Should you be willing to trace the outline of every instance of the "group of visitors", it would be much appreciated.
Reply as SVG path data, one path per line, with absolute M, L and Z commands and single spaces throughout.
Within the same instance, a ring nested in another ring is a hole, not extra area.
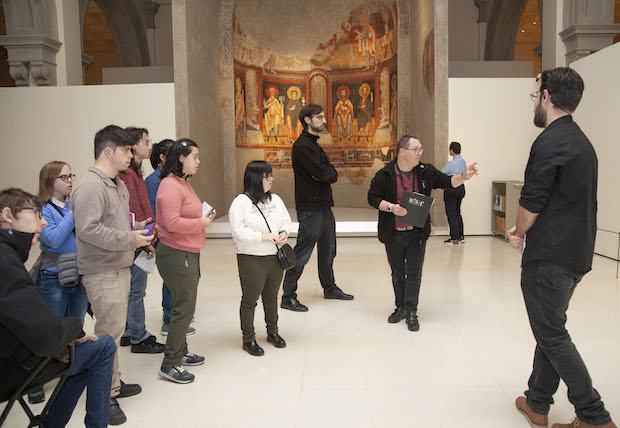
M 65 162 L 53 161 L 41 168 L 38 197 L 13 187 L 0 192 L 0 342 L 0 400 L 5 400 L 43 357 L 53 357 L 31 384 L 39 386 L 54 378 L 67 363 L 67 345 L 75 343 L 75 365 L 45 421 L 45 427 L 65 427 L 84 388 L 88 388 L 85 423 L 89 428 L 123 424 L 127 419 L 117 400 L 141 393 L 141 386 L 122 382 L 117 347 L 131 346 L 131 353 L 164 353 L 159 376 L 183 385 L 196 379 L 185 367 L 202 365 L 206 358 L 190 351 L 185 337 L 196 332 L 190 325 L 194 316 L 200 275 L 200 253 L 206 242 L 205 233 L 217 211 L 199 199 L 188 179 L 200 169 L 200 149 L 192 139 L 164 140 L 152 147 L 147 129 L 109 125 L 96 133 L 94 143 L 95 163 L 75 187 L 71 167 Z M 580 102 L 584 84 L 577 73 L 565 67 L 543 72 L 535 95 L 535 125 L 545 128 L 533 145 L 527 167 L 516 227 L 510 230 L 510 244 L 523 253 L 522 290 L 536 343 L 533 372 L 525 396 L 517 398 L 515 405 L 533 427 L 548 427 L 547 414 L 561 378 L 566 384 L 578 417 L 571 424 L 556 424 L 552 427 L 615 427 L 565 327 L 566 311 L 576 285 L 591 268 L 596 222 L 597 159 L 593 147 L 570 116 Z M 256 339 L 254 317 L 258 299 L 262 297 L 268 342 L 278 349 L 287 347 L 278 330 L 278 292 L 283 282 L 281 308 L 297 312 L 310 310 L 297 299 L 298 282 L 316 245 L 319 277 L 325 299 L 354 300 L 336 284 L 333 265 L 336 254 L 336 231 L 331 184 L 337 181 L 338 173 L 318 141 L 327 121 L 322 106 L 306 105 L 298 116 L 304 129 L 292 148 L 297 216 L 299 229 L 293 252 L 297 264 L 285 267 L 278 251 L 287 245 L 292 220 L 281 198 L 273 192 L 273 168 L 265 161 L 251 161 L 244 171 L 243 192 L 234 199 L 227 213 L 236 250 L 241 289 L 240 318 L 243 350 L 255 357 L 266 354 Z M 405 222 L 405 191 L 430 196 L 432 189 L 446 189 L 446 210 L 450 204 L 450 243 L 464 242 L 460 205 L 464 192 L 463 183 L 479 173 L 475 163 L 468 165 L 460 158 L 460 143 L 449 146 L 454 159 L 441 171 L 421 160 L 424 148 L 419 138 L 407 134 L 397 141 L 395 159 L 376 172 L 368 192 L 368 203 L 378 210 L 378 239 L 385 245 L 396 303 L 387 321 L 396 324 L 405 318 L 408 331 L 419 331 L 418 306 L 426 244 L 431 232 L 430 215 L 421 228 Z M 164 345 L 146 329 L 144 302 L 148 276 L 156 266 L 163 280 L 162 295 Z M 24 266 L 31 247 L 38 239 L 42 253 L 29 275 Z M 85 333 L 82 326 L 87 310 L 95 317 L 94 335 Z M 144 181 L 141 163 L 148 158 L 155 171 Z M 29 389 L 31 401 L 44 401 L 42 389 Z

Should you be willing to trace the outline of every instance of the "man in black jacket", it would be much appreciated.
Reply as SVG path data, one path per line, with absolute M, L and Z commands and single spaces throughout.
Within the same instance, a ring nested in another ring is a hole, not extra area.
M 283 283 L 282 308 L 300 312 L 308 312 L 308 307 L 300 303 L 296 295 L 297 283 L 310 257 L 316 243 L 317 247 L 319 278 L 326 299 L 353 300 L 353 296 L 345 293 L 336 285 L 333 270 L 333 261 L 336 255 L 336 243 L 335 220 L 331 209 L 333 202 L 331 184 L 337 181 L 338 173 L 318 143 L 319 133 L 325 129 L 326 119 L 323 109 L 318 105 L 307 105 L 302 108 L 299 115 L 299 120 L 305 129 L 292 147 L 292 161 L 295 179 L 295 198 L 299 227 L 298 236 L 294 250 L 297 260 L 297 265 L 287 271 Z
M 567 386 L 569 400 L 574 406 L 577 417 L 569 424 L 553 424 L 552 428 L 593 427 L 616 428 L 593 384 L 587 369 L 566 328 L 566 312 L 575 289 L 582 278 L 592 267 L 596 229 L 598 161 L 594 148 L 586 136 L 571 117 L 580 102 L 584 88 L 583 79 L 573 69 L 561 67 L 541 73 L 539 90 L 531 95 L 534 102 L 534 124 L 544 130 L 533 143 L 525 172 L 525 183 L 521 193 L 516 226 L 509 231 L 511 245 L 522 254 L 521 287 L 531 327 L 536 343 L 532 371 L 525 394 L 516 399 L 516 407 L 528 420 L 532 426 L 547 426 L 549 409 L 561 378 Z
M 405 318 L 409 331 L 419 331 L 417 311 L 426 241 L 430 234 L 431 228 L 430 214 L 423 229 L 399 222 L 397 216 L 407 215 L 407 210 L 399 204 L 404 190 L 430 195 L 432 189 L 437 188 L 448 189 L 457 187 L 478 173 L 475 163 L 468 166 L 465 172 L 451 177 L 437 170 L 433 165 L 420 162 L 423 151 L 421 141 L 407 134 L 398 141 L 396 149 L 396 159 L 377 172 L 371 183 L 368 195 L 368 203 L 379 210 L 378 239 L 385 244 L 388 260 L 391 267 L 396 309 L 388 318 L 388 323 L 397 323 Z
M 86 427 L 104 427 L 108 425 L 110 406 L 110 389 L 116 344 L 110 336 L 98 337 L 83 333 L 81 320 L 75 317 L 57 318 L 44 300 L 38 287 L 34 283 L 24 265 L 28 257 L 30 249 L 47 223 L 42 217 L 42 200 L 16 187 L 0 191 L 0 303 L 0 401 L 6 401 L 44 357 L 53 357 L 33 381 L 33 385 L 43 384 L 57 376 L 66 366 L 68 359 L 67 345 L 76 341 L 74 366 L 45 420 L 45 427 L 64 427 L 69 420 L 76 404 L 85 387 L 89 384 L 85 422 Z

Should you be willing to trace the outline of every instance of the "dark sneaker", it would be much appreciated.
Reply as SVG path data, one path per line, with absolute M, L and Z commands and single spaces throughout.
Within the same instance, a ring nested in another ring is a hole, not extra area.
M 396 308 L 394 312 L 388 317 L 388 323 L 392 323 L 393 324 L 397 323 L 406 318 L 407 314 L 407 312 L 405 308 Z
M 31 404 L 36 404 L 45 401 L 45 394 L 42 388 L 40 388 L 36 390 L 28 393 L 28 402 Z
M 409 330 L 412 331 L 419 331 L 420 327 L 417 316 L 415 311 L 411 310 L 408 310 L 407 313 L 406 322 Z
M 300 312 L 306 312 L 308 311 L 308 307 L 300 303 L 297 298 L 293 297 L 294 298 L 283 298 L 281 304 L 281 308 L 286 309 L 293 311 Z
M 198 366 L 204 364 L 205 360 L 206 359 L 202 356 L 189 352 L 183 357 L 183 364 L 189 366 Z
M 354 296 L 343 292 L 339 287 L 335 286 L 333 289 L 328 292 L 324 293 L 324 298 L 327 299 L 348 300 L 353 300 Z
M 263 348 L 258 345 L 256 341 L 252 341 L 250 342 L 244 342 L 243 345 L 243 349 L 251 355 L 256 356 L 263 356 L 264 352 Z
M 123 336 L 122 338 L 121 336 L 120 345 L 122 347 L 126 347 L 131 345 L 130 337 L 128 336 Z
M 157 342 L 155 336 L 150 336 L 146 339 L 136 344 L 131 344 L 131 353 L 143 353 L 152 354 L 163 353 L 165 350 L 165 345 Z
M 190 383 L 195 380 L 195 376 L 187 371 L 185 369 L 182 365 L 178 366 L 161 366 L 159 374 L 163 378 L 176 383 L 185 384 Z
M 286 347 L 286 343 L 282 337 L 277 333 L 272 333 L 267 335 L 267 341 L 271 343 L 277 348 L 284 348 Z
M 525 416 L 528 422 L 532 427 L 537 428 L 548 427 L 548 416 L 534 412 L 527 404 L 525 396 L 521 396 L 516 399 L 515 403 L 517 410 Z
M 116 399 L 117 398 L 110 398 L 110 412 L 108 425 L 120 425 L 126 422 L 127 420 L 126 416 L 120 407 Z
M 454 239 L 450 238 L 446 240 L 443 242 L 446 244 L 451 244 L 458 243 L 459 239 Z
M 124 383 L 121 379 L 121 385 L 120 389 L 119 394 L 116 398 L 124 398 L 132 396 L 139 394 L 142 390 L 141 386 L 137 384 L 128 384 Z
M 160 332 L 162 336 L 167 336 L 168 334 L 169 329 L 169 325 L 167 324 L 162 324 L 162 327 Z M 187 337 L 196 333 L 196 329 L 190 326 L 188 326 L 186 334 Z

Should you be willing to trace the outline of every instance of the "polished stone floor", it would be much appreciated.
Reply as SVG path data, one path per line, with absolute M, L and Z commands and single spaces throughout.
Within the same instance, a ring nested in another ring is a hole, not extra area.
M 214 427 L 325 428 L 462 427 L 528 427 L 526 421 L 514 408 L 514 399 L 526 388 L 534 347 L 519 286 L 520 256 L 499 238 L 472 237 L 462 246 L 443 245 L 443 237 L 433 237 L 428 241 L 419 312 L 421 331 L 410 333 L 403 322 L 394 326 L 385 321 L 393 309 L 393 297 L 384 248 L 375 238 L 339 238 L 335 268 L 337 283 L 346 291 L 355 294 L 354 302 L 323 300 L 314 255 L 300 281 L 299 299 L 311 309 L 306 314 L 280 310 L 279 330 L 289 346 L 279 350 L 267 343 L 260 303 L 255 316 L 257 337 L 267 354 L 255 358 L 242 351 L 238 312 L 240 293 L 233 242 L 228 239 L 209 239 L 202 253 L 202 276 L 195 320 L 196 334 L 187 338 L 191 351 L 207 356 L 206 365 L 191 368 L 197 380 L 189 385 L 176 385 L 157 377 L 161 355 L 135 355 L 126 348 L 120 350 L 122 377 L 126 382 L 139 382 L 144 389 L 140 395 L 119 400 L 128 417 L 127 427 Z M 594 268 L 576 289 L 568 314 L 568 327 L 610 412 L 620 421 L 620 283 L 616 278 L 616 262 L 595 255 Z M 150 276 L 146 300 L 148 329 L 159 337 L 161 313 L 161 280 L 156 273 Z M 550 415 L 551 422 L 570 421 L 574 415 L 562 383 Z M 14 409 L 7 427 L 27 426 L 21 409 Z M 69 426 L 83 426 L 84 395 Z

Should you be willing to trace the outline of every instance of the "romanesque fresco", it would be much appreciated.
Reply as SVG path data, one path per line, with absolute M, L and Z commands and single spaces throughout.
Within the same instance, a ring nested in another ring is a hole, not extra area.
M 398 107 L 397 102 L 397 6 L 394 0 L 360 0 L 360 5 L 343 16 L 338 32 L 325 35 L 324 42 L 320 42 L 312 54 L 306 55 L 293 51 L 284 52 L 271 49 L 263 40 L 264 34 L 247 34 L 241 21 L 233 17 L 234 44 L 236 145 L 240 148 L 263 149 L 265 159 L 276 168 L 291 168 L 290 149 L 304 128 L 298 119 L 300 109 L 306 104 L 319 104 L 324 108 L 328 120 L 326 133 L 321 136 L 321 143 L 332 163 L 339 168 L 363 168 L 371 166 L 377 161 L 387 164 L 393 157 L 396 140 Z

